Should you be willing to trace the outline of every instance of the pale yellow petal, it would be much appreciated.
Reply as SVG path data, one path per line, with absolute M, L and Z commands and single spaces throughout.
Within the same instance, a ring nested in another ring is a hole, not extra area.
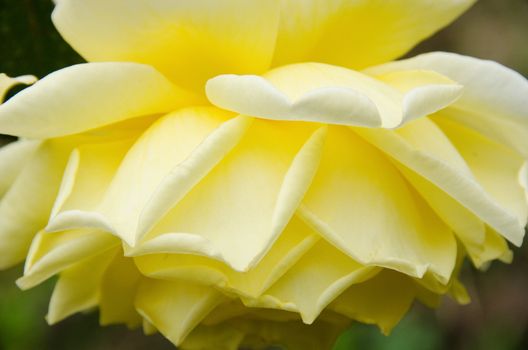
M 468 209 L 451 197 L 445 192 L 422 176 L 402 165 L 403 164 L 395 163 L 400 171 L 430 206 L 435 213 L 452 229 L 457 237 L 463 244 L 465 249 L 470 257 L 474 262 L 481 259 L 481 255 L 486 246 L 486 224 Z
M 519 182 L 519 183 L 522 187 L 524 189 L 527 201 L 528 201 L 528 159 L 523 165 L 519 172 L 518 178 Z
M 239 299 L 230 299 L 219 305 L 203 320 L 201 324 L 208 326 L 216 325 L 224 323 L 226 321 L 242 318 L 248 320 L 268 321 L 281 322 L 296 321 L 302 323 L 301 315 L 297 312 L 293 312 L 277 308 L 248 307 Z M 318 320 L 337 323 L 347 322 L 346 318 L 336 313 L 330 311 L 324 310 L 317 319 Z
M 319 238 L 317 234 L 299 219 L 294 216 L 284 231 L 259 263 L 246 272 L 237 272 L 222 262 L 202 256 L 186 254 L 151 254 L 134 257 L 135 261 L 142 274 L 152 278 L 171 280 L 186 280 L 215 286 L 231 293 L 249 297 L 258 297 L 278 279 L 308 251 Z
M 22 91 L 0 106 L 0 133 L 32 138 L 48 138 L 72 134 L 99 127 L 131 118 L 171 111 L 179 107 L 193 103 L 198 100 L 171 83 L 160 73 L 150 66 L 133 63 L 121 63 L 108 62 L 73 65 L 50 74 L 29 88 Z
M 275 66 L 293 62 L 312 61 L 329 63 L 354 68 L 360 68 L 389 61 L 402 55 L 419 42 L 451 22 L 467 9 L 475 0 L 357 0 L 283 0 L 280 25 L 274 61 Z
M 180 345 L 185 338 L 200 322 L 206 315 L 225 299 L 223 295 L 211 287 L 203 286 L 184 281 L 166 281 L 150 279 L 143 279 L 138 290 L 135 301 L 135 305 L 138 312 L 151 323 L 168 339 L 177 346 Z
M 61 179 L 67 158 L 68 147 L 58 141 L 46 141 L 35 152 L 6 194 L 0 202 L 0 268 L 6 268 L 22 261 L 26 255 L 33 238 L 39 231 L 45 227 L 50 214 L 55 197 L 58 191 Z
M 193 154 L 198 153 L 198 159 L 194 159 L 201 167 L 196 171 L 189 171 L 187 184 L 179 190 L 183 193 L 176 196 L 175 201 L 191 189 L 195 182 L 205 175 L 203 168 L 210 169 L 235 145 L 247 127 L 248 121 L 240 118 L 229 120 L 232 114 L 208 107 L 184 109 L 166 116 L 150 127 L 141 137 L 132 148 L 120 167 L 102 204 L 102 210 L 108 213 L 115 231 L 126 241 L 133 245 L 137 238 L 137 226 L 141 220 L 140 216 L 146 206 L 153 201 L 155 192 L 165 180 L 170 181 L 171 173 L 176 173 L 175 177 L 188 170 L 194 170 L 185 163 L 186 159 L 191 159 Z M 159 210 L 164 211 L 170 208 L 172 198 L 163 197 L 160 201 Z M 214 153 L 209 157 L 209 152 L 200 152 L 200 146 L 205 144 L 208 149 L 217 145 L 220 154 Z M 212 145 L 204 141 L 210 136 L 219 135 L 217 142 Z M 155 218 L 149 218 L 149 226 L 156 222 Z M 163 216 L 164 212 L 158 213 L 154 212 L 158 219 Z
M 463 247 L 459 246 L 457 250 L 457 254 L 455 266 L 450 279 L 446 281 L 438 281 L 433 274 L 427 273 L 421 278 L 414 278 L 414 282 L 420 287 L 429 291 L 432 293 L 443 296 L 448 293 L 452 290 L 456 291 L 457 296 L 461 295 L 460 291 L 462 291 L 463 287 L 458 285 L 460 283 L 459 280 L 460 272 L 462 267 L 465 262 L 466 255 Z
M 158 331 L 155 327 L 155 326 L 145 319 L 143 319 L 142 324 L 142 328 L 145 335 L 152 335 L 157 333 Z
M 513 253 L 510 249 L 507 242 L 501 235 L 491 228 L 487 227 L 485 240 L 483 244 L 483 248 L 478 252 L 471 257 L 476 267 L 483 269 L 489 267 L 490 262 L 497 259 L 505 263 L 511 263 L 513 259 Z
M 329 308 L 350 318 L 364 323 L 375 324 L 381 329 L 383 333 L 388 334 L 391 330 L 402 318 L 410 307 L 416 295 L 416 286 L 412 280 L 406 276 L 396 272 L 388 270 L 384 270 L 373 278 L 363 283 L 353 285 L 348 289 L 329 306 Z
M 0 198 L 4 195 L 9 188 L 14 182 L 24 167 L 28 162 L 40 144 L 38 141 L 19 140 L 10 143 L 0 148 Z
M 250 296 L 256 296 L 261 294 L 273 284 L 294 265 L 297 261 L 303 257 L 306 252 L 312 248 L 319 238 L 319 235 L 312 229 L 295 216 L 294 216 L 291 221 L 263 258 L 253 268 L 246 272 L 241 273 L 233 271 L 229 271 L 228 276 L 229 281 L 227 285 L 232 291 Z
M 261 349 L 266 349 L 271 344 L 276 344 L 287 349 L 301 350 L 331 350 L 338 336 L 345 328 L 347 324 L 322 321 L 317 321 L 311 325 L 306 325 L 298 321 L 285 321 L 287 322 L 248 320 L 242 318 L 228 322 L 233 327 L 243 330 L 246 335 L 243 342 L 241 344 L 241 348 Z
M 50 302 L 48 313 L 46 317 L 48 323 L 54 324 L 78 312 L 85 311 L 90 309 L 96 307 L 99 301 L 101 281 L 104 273 L 117 251 L 118 250 L 110 250 L 104 253 L 81 261 L 70 267 L 62 272 L 53 291 Z
M 109 231 L 109 225 L 98 209 L 125 155 L 134 141 L 133 137 L 120 140 L 116 137 L 115 141 L 92 144 L 88 143 L 81 145 L 74 149 L 70 155 L 63 177 L 59 192 L 55 201 L 46 230 L 51 231 L 58 231 L 88 226 L 87 222 L 100 219 L 100 226 L 92 225 L 95 229 L 99 228 L 104 231 Z
M 26 259 L 24 271 L 24 276 L 17 280 L 17 285 L 22 289 L 29 289 L 80 261 L 102 253 L 119 245 L 119 241 L 111 235 L 104 232 L 93 230 L 84 230 L 80 229 L 61 232 L 48 232 L 42 231 L 37 234 L 33 241 Z
M 349 128 L 334 127 L 329 134 L 319 169 L 299 211 L 305 220 L 315 226 L 322 235 L 350 257 L 363 265 L 376 265 L 393 269 L 419 278 L 429 269 L 441 280 L 448 280 L 454 266 L 456 254 L 456 242 L 450 230 L 434 213 L 405 180 L 387 157 L 359 137 Z
M 55 211 L 64 210 L 50 220 L 47 230 L 61 230 L 74 227 L 90 227 L 103 229 L 115 234 L 131 244 L 139 237 L 138 226 L 144 233 L 154 224 L 224 156 L 243 134 L 251 119 L 241 117 L 225 122 L 232 114 L 208 107 L 200 107 L 181 110 L 163 117 L 153 124 L 127 152 L 127 139 L 113 144 L 104 144 L 85 147 L 72 155 L 70 163 L 61 192 L 55 205 Z M 97 169 L 97 178 L 92 176 L 93 169 Z M 99 162 L 99 158 L 105 158 L 106 162 Z M 125 151 L 127 156 L 122 159 Z
M 129 61 L 151 64 L 177 82 L 203 90 L 203 84 L 209 77 L 226 72 L 241 73 L 265 71 L 271 62 L 278 26 L 280 6 L 280 0 L 229 0 L 217 1 L 207 0 L 175 1 L 155 0 L 151 1 L 131 0 L 108 1 L 104 0 L 59 0 L 52 16 L 54 24 L 68 43 L 89 61 Z
M 492 139 L 509 146 L 524 156 L 528 158 L 528 105 L 525 98 L 528 94 L 528 81 L 522 75 L 495 62 L 482 60 L 450 53 L 437 52 L 422 55 L 412 58 L 383 65 L 369 69 L 367 73 L 376 75 L 412 69 L 423 69 L 436 71 L 442 74 L 464 86 L 463 95 L 453 106 L 445 111 L 444 116 L 476 130 Z
M 273 69 L 262 76 L 253 76 L 221 75 L 208 81 L 206 87 L 207 98 L 214 104 L 222 108 L 251 116 L 277 120 L 311 121 L 344 125 L 394 128 L 409 120 L 415 119 L 436 111 L 450 104 L 457 99 L 461 92 L 461 86 L 434 72 L 409 72 L 395 76 L 384 76 L 379 80 L 358 72 L 340 67 L 314 63 L 302 63 Z
M 462 156 L 479 183 L 500 205 L 517 218 L 521 226 L 525 226 L 528 219 L 528 202 L 521 184 L 518 180 L 519 172 L 525 161 L 519 154 L 507 147 L 487 138 L 473 130 L 443 118 L 440 112 L 434 119 Z
M 421 117 L 426 116 L 454 103 L 462 94 L 463 90 L 463 86 L 456 83 L 448 78 L 433 71 L 423 70 L 410 70 L 406 71 L 398 71 L 376 76 L 376 78 L 399 90 L 404 96 L 402 104 L 403 112 L 403 117 L 402 124 Z
M 4 100 L 6 95 L 13 86 L 20 84 L 31 85 L 37 81 L 36 77 L 29 75 L 20 76 L 16 77 L 10 77 L 3 73 L 0 73 L 0 105 Z
M 245 331 L 233 327 L 229 324 L 224 324 L 211 327 L 205 326 L 199 326 L 194 330 L 189 335 L 179 347 L 183 350 L 208 350 L 212 349 L 219 350 L 238 350 L 245 336 Z
M 141 324 L 142 318 L 137 312 L 134 305 L 136 293 L 138 289 L 141 279 L 141 275 L 135 266 L 132 259 L 124 257 L 118 252 L 106 270 L 101 280 L 99 306 L 100 314 L 100 324 L 105 325 L 123 323 L 132 328 Z
M 516 217 L 501 206 L 489 195 L 485 191 L 472 175 L 464 161 L 443 133 L 430 121 L 426 119 L 420 119 L 408 124 L 397 132 L 386 130 L 354 129 L 357 133 L 381 150 L 408 168 L 425 178 L 464 206 L 480 219 L 496 230 L 515 245 L 520 245 L 524 235 L 524 227 L 520 225 Z
M 256 299 L 242 299 L 246 305 L 252 307 L 273 308 L 295 312 L 299 312 L 304 323 L 311 324 L 317 318 L 324 308 L 352 284 L 360 283 L 376 274 L 380 268 L 362 266 L 326 242 L 321 240 L 307 253 L 278 281 L 260 297 Z
M 284 124 L 278 125 L 274 122 L 255 120 L 238 145 L 160 221 L 138 246 L 140 252 L 142 244 L 149 245 L 149 252 L 155 245 L 157 252 L 180 253 L 190 253 L 208 256 L 225 262 L 235 270 L 246 271 L 259 262 L 278 237 L 292 217 L 312 179 L 317 168 L 326 132 L 324 127 L 314 130 L 312 125 Z

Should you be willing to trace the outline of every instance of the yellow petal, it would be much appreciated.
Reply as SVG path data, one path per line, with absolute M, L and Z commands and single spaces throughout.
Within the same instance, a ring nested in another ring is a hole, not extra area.
M 462 158 L 439 129 L 430 121 L 426 119 L 421 119 L 410 123 L 396 132 L 387 130 L 354 129 L 357 133 L 384 152 L 402 164 L 425 178 L 464 206 L 480 219 L 496 230 L 515 245 L 520 245 L 524 235 L 524 227 L 520 225 L 516 217 L 512 215 L 502 207 L 489 195 L 485 191 L 474 178 Z
M 237 142 L 249 124 L 251 119 L 241 117 L 222 123 L 232 115 L 211 107 L 185 109 L 166 116 L 154 123 L 128 151 L 128 140 L 89 146 L 84 146 L 72 154 L 62 187 L 54 209 L 54 216 L 46 229 L 50 230 L 61 230 L 77 227 L 86 227 L 99 228 L 113 233 L 131 244 L 154 224 L 221 159 Z M 122 160 L 124 152 L 128 153 Z M 167 149 L 175 150 L 167 153 Z M 93 174 L 95 168 L 97 176 Z
M 48 138 L 72 134 L 99 127 L 134 117 L 167 112 L 187 104 L 191 104 L 197 100 L 171 83 L 161 74 L 151 67 L 141 64 L 108 62 L 75 65 L 55 72 L 47 76 L 29 88 L 22 91 L 0 106 L 0 133 L 32 138 Z
M 315 226 L 320 233 L 333 244 L 352 258 L 363 265 L 375 265 L 397 270 L 415 277 L 421 277 L 429 269 L 441 280 L 448 280 L 454 266 L 456 255 L 456 242 L 450 230 L 434 213 L 405 180 L 387 157 L 353 133 L 349 128 L 335 127 L 330 130 L 319 169 L 299 211 L 305 220 Z
M 373 278 L 362 283 L 353 285 L 348 289 L 329 306 L 329 308 L 350 318 L 364 323 L 375 324 L 381 329 L 383 333 L 388 334 L 394 326 L 398 323 L 408 310 L 414 300 L 416 293 L 416 287 L 412 280 L 406 276 L 396 272 L 388 270 L 384 270 Z
M 47 141 L 38 148 L 6 194 L 5 194 L 0 203 L 0 254 L 0 268 L 6 268 L 22 261 L 25 257 L 34 236 L 45 227 L 56 195 L 58 191 L 64 167 L 66 163 L 68 148 L 59 141 Z
M 24 276 L 17 280 L 17 285 L 22 289 L 29 289 L 63 270 L 77 262 L 102 253 L 116 247 L 119 243 L 117 239 L 109 234 L 104 232 L 93 230 L 72 230 L 61 232 L 48 232 L 42 231 L 37 234 L 32 243 L 25 263 Z
M 135 301 L 135 305 L 138 312 L 151 323 L 168 339 L 177 346 L 180 345 L 185 338 L 200 322 L 207 314 L 226 298 L 214 289 L 206 286 L 202 286 L 185 281 L 178 282 L 149 279 L 143 279 L 138 290 Z
M 272 344 L 288 349 L 298 350 L 324 350 L 331 349 L 337 337 L 348 324 L 348 322 L 329 320 L 319 320 L 311 325 L 306 325 L 296 320 L 271 320 L 248 317 L 244 316 L 228 320 L 217 325 L 199 325 L 185 340 L 180 347 L 185 350 L 203 350 L 216 349 L 227 350 L 243 348 L 258 349 L 267 349 Z
M 85 311 L 94 307 L 98 304 L 100 293 L 100 284 L 104 273 L 117 251 L 118 250 L 109 250 L 109 251 L 81 261 L 62 272 L 53 291 L 50 302 L 48 313 L 46 317 L 49 324 L 54 324 L 78 312 Z
M 246 305 L 252 307 L 275 308 L 295 312 L 299 312 L 304 323 L 311 324 L 317 318 L 324 308 L 352 284 L 359 283 L 374 276 L 379 270 L 379 268 L 362 266 L 324 241 L 320 241 L 307 253 L 277 282 L 260 297 L 256 299 L 242 299 Z
M 149 128 L 134 145 L 120 167 L 102 204 L 102 209 L 112 221 L 112 225 L 117 233 L 127 242 L 133 245 L 138 236 L 137 225 L 146 219 L 140 217 L 145 207 L 156 199 L 156 190 L 160 188 L 157 202 L 159 211 L 149 210 L 152 217 L 147 218 L 145 226 L 151 226 L 198 181 L 235 145 L 248 126 L 249 120 L 243 118 L 227 119 L 233 115 L 214 108 L 188 108 L 165 116 Z M 171 184 L 172 196 L 163 196 L 168 190 Z M 216 148 L 218 152 L 208 153 L 212 148 Z M 206 150 L 200 150 L 202 145 Z M 179 187 L 180 180 L 183 186 Z
M 446 281 L 438 281 L 435 276 L 430 273 L 426 273 L 422 278 L 414 278 L 415 283 L 420 287 L 422 287 L 435 294 L 444 295 L 451 290 L 457 290 L 457 292 L 462 290 L 463 286 L 458 287 L 460 272 L 465 260 L 466 255 L 464 250 L 462 247 L 458 247 L 457 252 L 456 262 L 450 279 Z M 456 288 L 453 286 L 457 284 Z
M 157 0 L 146 2 L 138 0 L 126 0 L 115 1 L 93 0 L 88 2 L 81 0 L 59 0 L 52 16 L 54 24 L 68 43 L 89 61 L 130 61 L 150 64 L 175 80 L 187 86 L 202 87 L 205 80 L 212 76 L 227 72 L 239 73 L 260 72 L 266 69 L 271 61 L 278 25 L 280 7 L 279 0 L 226 0 L 222 1 L 202 0 L 169 2 L 162 0 Z
M 293 62 L 308 61 L 324 62 L 354 68 L 360 68 L 389 61 L 400 56 L 424 39 L 451 22 L 473 4 L 476 0 L 397 0 L 393 1 L 371 0 L 283 0 L 280 25 L 274 61 L 275 66 Z
M 441 113 L 434 117 L 436 122 L 461 154 L 479 183 L 500 205 L 517 218 L 521 226 L 526 226 L 528 219 L 528 203 L 523 189 L 518 180 L 518 175 L 525 161 L 519 154 L 507 147 L 489 139 L 473 130 L 451 121 L 443 119 Z
M 192 332 L 189 335 L 179 347 L 183 350 L 208 350 L 212 349 L 219 350 L 238 350 L 245 336 L 245 331 L 237 329 L 228 324 L 211 327 L 203 326 L 199 326 Z
M 403 119 L 400 125 L 412 120 L 431 114 L 450 105 L 458 99 L 461 95 L 464 87 L 444 76 L 432 71 L 422 70 L 409 70 L 403 71 L 393 72 L 377 76 L 376 78 L 399 90 L 404 95 L 403 102 Z
M 232 269 L 223 263 L 206 257 L 187 254 L 151 254 L 135 257 L 135 262 L 142 274 L 152 278 L 168 280 L 186 280 L 209 285 L 213 285 L 228 292 L 249 297 L 258 297 L 276 281 L 309 250 L 318 239 L 318 235 L 299 219 L 294 217 L 270 249 L 258 264 L 246 272 L 239 272 Z
M 415 172 L 398 163 L 395 163 L 399 170 L 425 200 L 436 214 L 452 229 L 457 237 L 463 243 L 464 247 L 468 254 L 474 262 L 481 259 L 481 255 L 486 246 L 486 225 L 473 213 L 435 185 Z
M 27 75 L 16 77 L 10 77 L 3 73 L 0 73 L 0 105 L 4 100 L 5 96 L 10 89 L 17 84 L 21 84 L 30 85 L 36 82 L 37 78 L 31 75 Z
M 497 259 L 505 263 L 511 263 L 513 258 L 513 253 L 509 248 L 508 244 L 502 236 L 491 228 L 487 227 L 485 240 L 480 251 L 476 252 L 471 258 L 476 267 L 482 269 L 486 269 L 491 261 Z
M 207 98 L 214 104 L 225 109 L 252 116 L 276 120 L 312 121 L 334 124 L 394 128 L 409 120 L 415 119 L 441 109 L 456 100 L 460 94 L 461 87 L 450 80 L 436 73 L 428 72 L 411 72 L 393 77 L 382 77 L 387 83 L 358 72 L 340 67 L 313 63 L 303 63 L 278 68 L 266 73 L 263 77 L 255 76 L 220 75 L 208 81 L 206 87 Z M 405 86 L 400 82 L 405 80 Z
M 123 323 L 132 328 L 141 324 L 142 319 L 135 309 L 134 302 L 141 278 L 141 276 L 132 259 L 123 257 L 119 252 L 114 258 L 106 270 L 101 280 L 99 305 L 100 313 L 100 321 L 101 325 L 105 325 L 119 323 Z
M 20 140 L 18 141 L 12 142 L 0 148 L 0 198 L 5 194 L 8 189 L 13 183 L 40 144 L 36 141 Z
M 186 253 L 204 255 L 223 261 L 237 271 L 246 271 L 259 262 L 289 222 L 310 183 L 317 168 L 326 131 L 324 127 L 316 130 L 310 125 L 284 124 L 278 125 L 274 122 L 255 120 L 238 145 L 161 220 L 138 246 L 140 252 L 142 244 L 156 247 L 157 252 Z
M 482 60 L 450 53 L 435 52 L 422 55 L 416 57 L 371 68 L 367 72 L 371 74 L 381 74 L 412 69 L 421 69 L 432 70 L 446 76 L 464 86 L 463 96 L 450 108 L 443 112 L 443 116 L 454 120 L 476 130 L 492 139 L 509 146 L 524 156 L 528 158 L 528 106 L 525 101 L 528 94 L 528 81 L 522 75 L 495 62 Z
M 148 321 L 144 319 L 143 318 L 142 325 L 143 331 L 145 335 L 152 335 L 157 333 L 158 331 L 155 327 L 154 325 L 153 325 Z
M 46 228 L 47 231 L 58 231 L 87 226 L 86 222 L 93 220 L 103 221 L 98 227 L 93 224 L 93 228 L 109 231 L 107 221 L 98 210 L 101 203 L 115 174 L 134 139 L 125 138 L 123 141 L 116 137 L 116 141 L 91 144 L 89 143 L 83 144 L 74 149 L 70 155 L 59 191 L 52 210 L 50 220 Z
M 519 172 L 519 183 L 524 190 L 528 202 L 528 159 L 523 165 L 520 171 Z

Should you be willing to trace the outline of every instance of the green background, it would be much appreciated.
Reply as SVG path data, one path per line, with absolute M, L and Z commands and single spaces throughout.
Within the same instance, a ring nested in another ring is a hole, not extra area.
M 433 311 L 416 304 L 413 309 L 389 337 L 383 336 L 375 327 L 356 324 L 337 341 L 336 349 L 426 350 L 453 349 L 505 350 L 528 349 L 528 248 L 515 250 L 515 260 L 512 265 L 494 264 L 484 275 L 467 265 L 464 270 L 463 279 L 474 301 L 469 306 L 459 306 L 447 299 L 438 310 Z M 172 345 L 158 335 L 146 337 L 139 331 L 130 331 L 120 326 L 98 327 L 96 312 L 77 315 L 52 327 L 47 326 L 44 319 L 53 281 L 48 282 L 32 290 L 24 292 L 17 289 L 13 282 L 21 273 L 21 267 L 0 273 L 0 350 L 58 350 L 75 349 L 106 350 L 173 349 Z M 430 51 L 450 51 L 498 61 L 528 76 L 528 0 L 482 0 L 452 25 L 417 47 L 409 55 Z M 50 16 L 53 6 L 50 0 L 0 0 L 0 71 L 12 76 L 30 74 L 40 77 L 60 68 L 84 61 L 60 37 L 51 24 Z

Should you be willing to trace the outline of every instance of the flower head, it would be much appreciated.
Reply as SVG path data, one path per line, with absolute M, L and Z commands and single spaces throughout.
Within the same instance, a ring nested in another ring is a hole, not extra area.
M 66 40 L 90 62 L 54 72 L 0 105 L 0 132 L 21 138 L 0 150 L 2 198 L 0 208 L 0 268 L 27 260 L 18 285 L 26 290 L 59 273 L 47 318 L 51 324 L 79 311 L 98 306 L 101 324 L 124 323 L 132 327 L 142 325 L 146 333 L 158 331 L 183 349 L 207 349 L 222 343 L 228 349 L 279 342 L 302 350 L 327 348 L 350 320 L 376 324 L 387 334 L 416 299 L 432 307 L 447 293 L 463 304 L 469 299 L 457 275 L 466 256 L 479 269 L 497 259 L 508 262 L 513 257 L 506 241 L 520 246 L 528 217 L 528 108 L 524 100 L 528 93 L 528 82 L 517 73 L 494 62 L 439 52 L 389 63 L 466 10 L 474 1 L 455 0 L 445 1 L 295 1 L 102 1 L 58 0 L 52 19 Z

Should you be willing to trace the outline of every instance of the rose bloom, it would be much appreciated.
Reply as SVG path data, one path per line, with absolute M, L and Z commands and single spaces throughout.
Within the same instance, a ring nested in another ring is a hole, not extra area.
M 65 40 L 90 62 L 62 69 L 47 76 L 0 105 L 0 132 L 20 139 L 0 149 L 0 267 L 7 268 L 25 260 L 24 274 L 17 282 L 22 289 L 30 288 L 58 273 L 46 320 L 52 324 L 78 312 L 98 307 L 101 324 L 123 323 L 131 327 L 142 326 L 147 334 L 158 331 L 181 349 L 232 349 L 282 344 L 291 349 L 324 349 L 332 346 L 336 336 L 353 320 L 374 324 L 387 334 L 416 300 L 434 308 L 446 293 L 462 304 L 470 300 L 457 276 L 466 257 L 481 270 L 494 260 L 509 262 L 513 258 L 507 242 L 520 246 L 527 220 L 528 83 L 521 75 L 496 63 L 448 53 L 432 53 L 390 63 L 462 13 L 474 0 L 227 0 L 221 1 L 57 0 L 52 19 Z M 31 77 L 12 78 L 0 76 L 1 95 L 15 82 L 31 83 Z

